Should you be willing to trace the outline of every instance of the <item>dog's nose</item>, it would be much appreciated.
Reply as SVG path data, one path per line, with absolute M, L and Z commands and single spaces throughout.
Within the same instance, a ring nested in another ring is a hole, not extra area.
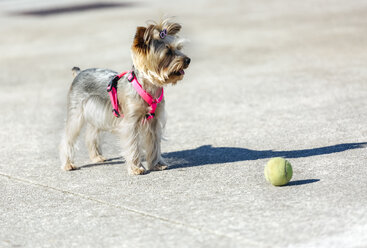
M 188 65 L 190 64 L 191 60 L 189 57 L 185 57 L 184 61 L 185 65 L 189 66 Z

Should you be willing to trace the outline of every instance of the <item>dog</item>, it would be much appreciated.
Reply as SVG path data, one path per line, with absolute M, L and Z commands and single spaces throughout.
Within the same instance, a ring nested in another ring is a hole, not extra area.
M 177 35 L 183 26 L 167 18 L 157 23 L 148 23 L 147 27 L 137 27 L 131 50 L 133 67 L 131 71 L 120 74 L 112 70 L 91 68 L 82 71 L 77 67 L 73 68 L 74 79 L 70 88 L 67 101 L 67 115 L 65 128 L 60 147 L 60 157 L 63 169 L 67 171 L 78 169 L 74 164 L 75 143 L 83 126 L 86 125 L 86 142 L 90 158 L 95 164 L 106 160 L 102 155 L 99 136 L 102 131 L 109 131 L 118 135 L 121 141 L 122 155 L 125 159 L 129 174 L 140 175 L 152 170 L 165 170 L 168 166 L 161 155 L 161 147 L 162 133 L 166 123 L 165 110 L 164 87 L 169 84 L 173 85 L 184 78 L 185 71 L 192 60 L 182 52 L 184 40 Z M 142 160 L 146 161 L 144 166 Z

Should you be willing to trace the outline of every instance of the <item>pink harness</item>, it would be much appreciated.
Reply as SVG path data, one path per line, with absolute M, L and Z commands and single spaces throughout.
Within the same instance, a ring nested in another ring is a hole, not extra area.
M 113 113 L 116 117 L 120 117 L 119 109 L 119 105 L 117 97 L 117 84 L 119 79 L 128 73 L 130 73 L 130 74 L 127 79 L 130 82 L 137 92 L 149 106 L 150 110 L 146 117 L 147 120 L 154 118 L 158 102 L 159 103 L 163 100 L 164 94 L 163 87 L 161 93 L 161 94 L 159 98 L 155 99 L 148 93 L 143 89 L 141 85 L 137 80 L 136 75 L 135 77 L 134 71 L 128 71 L 120 74 L 114 77 L 108 85 L 107 90 L 108 93 L 113 107 Z

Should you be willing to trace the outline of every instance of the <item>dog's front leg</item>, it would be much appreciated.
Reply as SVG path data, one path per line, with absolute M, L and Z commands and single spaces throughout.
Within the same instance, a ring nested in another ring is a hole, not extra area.
M 123 143 L 123 155 L 126 161 L 127 167 L 129 174 L 139 175 L 145 173 L 145 170 L 141 163 L 141 159 L 139 143 L 139 130 L 140 118 L 125 116 L 121 126 L 120 131 L 121 140 Z
M 146 152 L 147 168 L 149 170 L 163 170 L 167 168 L 167 164 L 166 164 L 161 156 L 161 139 L 162 133 L 161 126 L 157 120 L 153 119 L 148 125 L 150 125 L 150 126 L 147 130 L 147 132 L 145 138 L 145 148 Z

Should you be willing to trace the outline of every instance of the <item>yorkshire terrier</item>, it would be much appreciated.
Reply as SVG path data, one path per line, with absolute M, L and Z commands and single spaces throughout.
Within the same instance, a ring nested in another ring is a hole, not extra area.
M 168 166 L 161 155 L 161 147 L 162 131 L 166 124 L 165 111 L 165 103 L 163 87 L 169 84 L 175 84 L 184 77 L 184 69 L 188 68 L 191 59 L 181 51 L 184 40 L 177 35 L 181 28 L 179 24 L 166 19 L 158 23 L 152 23 L 145 27 L 137 27 L 131 50 L 133 66 L 131 71 L 119 74 L 111 70 L 94 68 L 81 71 L 77 66 L 73 68 L 74 79 L 68 93 L 66 126 L 60 147 L 60 157 L 62 164 L 62 169 L 69 171 L 77 168 L 74 164 L 74 145 L 82 127 L 86 124 L 86 142 L 90 158 L 95 164 L 106 160 L 102 155 L 99 139 L 100 131 L 111 131 L 119 136 L 122 144 L 122 154 L 125 159 L 129 173 L 138 175 L 153 170 L 164 170 Z M 146 164 L 141 163 L 145 158 Z

